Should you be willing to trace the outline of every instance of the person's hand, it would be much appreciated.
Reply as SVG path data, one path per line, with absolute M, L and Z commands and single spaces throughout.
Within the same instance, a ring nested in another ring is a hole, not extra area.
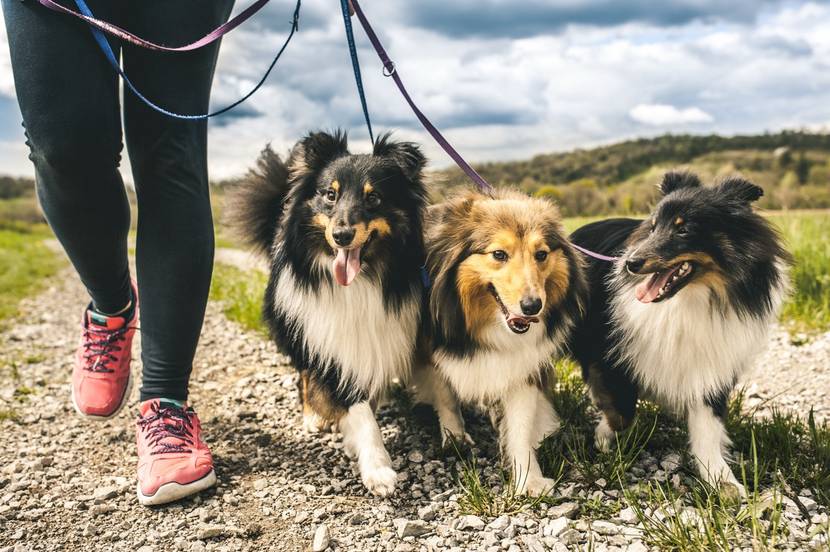
M 355 13 L 353 5 L 351 0 L 349 0 L 348 4 L 349 10 L 350 15 L 353 16 Z

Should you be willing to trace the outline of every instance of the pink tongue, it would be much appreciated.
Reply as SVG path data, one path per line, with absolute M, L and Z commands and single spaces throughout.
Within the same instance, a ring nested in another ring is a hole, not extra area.
M 338 248 L 336 254 L 333 264 L 333 268 L 335 279 L 339 285 L 346 286 L 350 285 L 359 272 L 361 267 L 360 248 L 356 248 L 349 250 Z
M 659 292 L 668 281 L 673 272 L 671 269 L 661 272 L 657 272 L 642 282 L 636 287 L 635 292 L 636 298 L 643 303 L 650 303 L 657 297 Z
M 535 323 L 539 322 L 539 318 L 535 316 L 518 316 L 511 313 L 508 317 L 506 321 L 511 322 L 517 320 L 521 320 L 527 323 Z

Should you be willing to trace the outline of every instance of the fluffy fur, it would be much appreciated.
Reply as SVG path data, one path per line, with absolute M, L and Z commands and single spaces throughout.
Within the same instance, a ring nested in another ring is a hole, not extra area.
M 766 345 L 769 326 L 776 318 L 787 289 L 786 268 L 791 261 L 772 225 L 751 209 L 751 203 L 763 195 L 762 189 L 740 178 L 732 178 L 712 187 L 703 187 L 696 176 L 686 173 L 667 173 L 660 187 L 664 196 L 646 220 L 614 219 L 588 224 L 570 236 L 576 244 L 620 259 L 615 263 L 591 260 L 588 271 L 591 289 L 590 309 L 574 335 L 571 349 L 581 364 L 593 400 L 602 413 L 594 438 L 599 449 L 607 450 L 614 440 L 614 433 L 627 427 L 634 416 L 638 397 L 651 398 L 688 422 L 690 448 L 701 476 L 711 484 L 729 483 L 744 492 L 724 459 L 729 440 L 723 424 L 728 398 L 736 382 Z
M 504 462 L 512 469 L 517 491 L 540 495 L 552 487 L 553 481 L 543 476 L 535 454 L 543 438 L 559 430 L 559 420 L 548 397 L 551 357 L 560 354 L 572 328 L 581 313 L 587 289 L 579 259 L 563 231 L 558 211 L 552 203 L 513 192 L 500 192 L 493 198 L 468 193 L 431 208 L 427 216 L 427 267 L 433 283 L 429 293 L 425 361 L 416 369 L 414 381 L 419 400 L 434 405 L 444 437 L 469 441 L 459 409 L 459 401 L 488 409 L 498 432 Z
M 425 193 L 421 174 L 426 160 L 414 144 L 393 142 L 385 135 L 378 140 L 371 155 L 351 155 L 344 134 L 312 133 L 296 145 L 285 164 L 267 148 L 232 202 L 233 218 L 253 248 L 268 252 L 272 268 L 264 302 L 264 317 L 276 342 L 291 358 L 300 375 L 298 384 L 306 429 L 313 432 L 336 424 L 344 436 L 344 450 L 357 461 L 363 482 L 372 493 L 383 496 L 393 492 L 396 478 L 371 408 L 394 378 L 406 378 L 412 365 L 420 319 L 423 288 L 420 269 L 424 259 L 422 219 L 425 207 Z

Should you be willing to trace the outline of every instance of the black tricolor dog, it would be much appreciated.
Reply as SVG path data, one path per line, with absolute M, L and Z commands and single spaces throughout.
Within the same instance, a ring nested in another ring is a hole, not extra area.
M 763 195 L 763 189 L 741 178 L 732 178 L 712 187 L 703 187 L 696 176 L 686 173 L 667 173 L 660 186 L 664 196 L 647 220 L 613 219 L 586 225 L 572 234 L 572 242 L 602 254 L 621 257 L 615 264 L 591 259 L 588 271 L 591 289 L 590 308 L 572 340 L 571 349 L 579 361 L 592 398 L 602 415 L 594 437 L 599 450 L 607 450 L 614 440 L 614 433 L 631 424 L 638 397 L 650 398 L 687 420 L 691 451 L 702 477 L 712 484 L 726 482 L 742 489 L 723 457 L 730 441 L 723 425 L 728 397 L 740 375 L 766 345 L 769 326 L 776 318 L 788 286 L 786 270 L 791 261 L 772 225 L 752 210 L 751 204 Z
M 424 261 L 422 226 L 426 196 L 421 174 L 426 161 L 417 146 L 380 137 L 371 155 L 351 155 L 343 134 L 312 133 L 296 145 L 285 164 L 269 148 L 264 151 L 257 168 L 248 175 L 231 207 L 233 222 L 252 246 L 268 253 L 272 267 L 264 303 L 264 316 L 274 338 L 300 372 L 299 385 L 305 428 L 312 432 L 337 424 L 343 435 L 345 451 L 358 460 L 362 481 L 373 494 L 386 495 L 392 493 L 397 479 L 371 407 L 395 378 L 405 379 L 411 367 L 419 325 L 423 287 L 420 268 Z

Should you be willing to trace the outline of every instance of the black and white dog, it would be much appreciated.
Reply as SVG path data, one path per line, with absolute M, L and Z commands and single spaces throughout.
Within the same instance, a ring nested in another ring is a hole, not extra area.
M 598 449 L 607 450 L 614 441 L 614 434 L 631 424 L 638 397 L 650 398 L 687 421 L 691 451 L 701 476 L 710 484 L 728 483 L 744 492 L 724 458 L 730 441 L 724 426 L 728 398 L 738 378 L 766 345 L 770 324 L 775 321 L 788 287 L 787 268 L 791 261 L 772 225 L 752 210 L 751 204 L 763 195 L 763 189 L 741 178 L 732 178 L 712 187 L 703 187 L 696 176 L 686 173 L 666 173 L 660 188 L 664 196 L 647 220 L 611 219 L 587 225 L 572 233 L 572 242 L 597 252 L 620 257 L 616 263 L 593 260 L 589 263 L 590 308 L 572 340 L 571 349 L 580 364 L 594 402 L 602 414 L 594 436 Z
M 264 317 L 277 344 L 291 358 L 300 375 L 298 384 L 305 428 L 312 433 L 336 425 L 343 434 L 345 452 L 357 460 L 363 484 L 375 495 L 386 496 L 393 492 L 397 479 L 372 409 L 394 379 L 407 379 L 412 365 L 421 316 L 423 286 L 420 268 L 424 261 L 422 223 L 427 199 L 421 174 L 426 161 L 417 146 L 380 137 L 371 155 L 350 155 L 344 134 L 312 133 L 296 145 L 285 164 L 269 148 L 264 151 L 256 170 L 251 172 L 231 205 L 233 222 L 251 246 L 269 254 L 271 273 L 264 300 Z

